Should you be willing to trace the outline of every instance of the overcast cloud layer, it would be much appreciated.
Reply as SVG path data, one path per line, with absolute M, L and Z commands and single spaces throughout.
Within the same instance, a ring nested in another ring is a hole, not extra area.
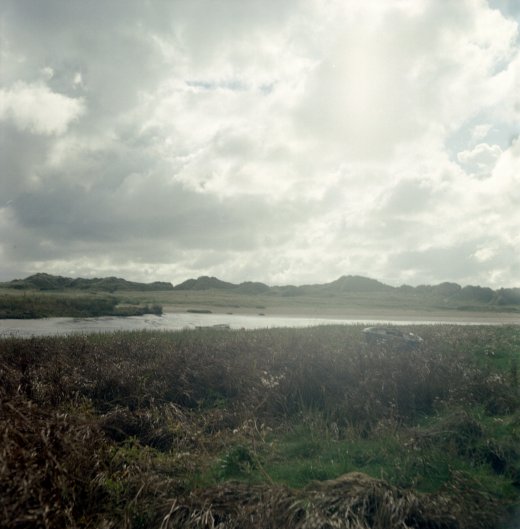
M 229 281 L 260 280 L 272 284 L 327 282 L 347 273 L 370 276 L 395 285 L 452 281 L 493 286 L 520 286 L 520 4 L 515 0 L 181 0 L 113 0 L 90 2 L 79 0 L 0 0 L 0 281 L 41 271 L 68 276 L 119 276 L 138 281 L 166 280 L 176 283 L 190 277 L 210 274 Z

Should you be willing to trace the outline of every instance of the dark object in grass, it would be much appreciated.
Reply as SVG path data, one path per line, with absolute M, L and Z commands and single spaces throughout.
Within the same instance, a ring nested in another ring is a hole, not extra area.
M 196 326 L 196 329 L 202 330 L 206 329 L 219 330 L 228 330 L 231 328 L 230 325 L 226 324 L 214 324 L 216 325 L 206 326 Z
M 189 313 L 200 314 L 211 314 L 212 312 L 211 310 L 205 309 L 189 309 L 185 312 Z
M 423 343 L 423 339 L 419 336 L 410 332 L 404 332 L 400 330 L 389 327 L 368 327 L 363 330 L 367 343 L 386 343 L 401 344 L 410 347 L 416 347 Z
M 168 419 L 171 423 L 171 414 L 169 409 L 165 407 L 161 410 L 156 408 L 138 410 L 133 412 L 125 408 L 119 407 L 102 416 L 99 420 L 99 426 L 106 436 L 119 443 L 125 442 L 132 437 L 136 438 L 144 446 L 149 446 L 161 451 L 169 451 L 175 442 L 175 437 L 172 431 L 168 427 Z

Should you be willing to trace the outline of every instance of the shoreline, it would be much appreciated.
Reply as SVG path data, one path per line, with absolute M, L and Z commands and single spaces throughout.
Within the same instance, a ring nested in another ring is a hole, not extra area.
M 222 315 L 280 317 L 287 318 L 300 318 L 338 320 L 357 320 L 361 321 L 384 320 L 411 322 L 419 322 L 427 321 L 443 323 L 466 323 L 499 324 L 515 324 L 520 325 L 520 314 L 505 312 L 461 311 L 456 310 L 450 311 L 437 310 L 431 311 L 367 308 L 354 308 L 317 310 L 312 308 L 296 307 L 281 307 L 261 309 L 245 307 L 234 307 L 230 310 L 209 305 L 197 306 L 196 310 L 208 310 L 212 316 Z M 164 306 L 164 314 L 185 314 L 192 309 L 176 306 Z

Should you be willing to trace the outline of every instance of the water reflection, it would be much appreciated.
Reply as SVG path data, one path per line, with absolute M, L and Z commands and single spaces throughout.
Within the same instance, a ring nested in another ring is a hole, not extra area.
M 161 316 L 148 315 L 133 317 L 66 318 L 53 318 L 22 320 L 0 320 L 0 336 L 8 336 L 12 335 L 24 337 L 62 335 L 81 333 L 103 333 L 121 330 L 170 330 L 193 329 L 200 327 L 227 326 L 232 329 L 254 329 L 284 327 L 305 327 L 317 325 L 331 325 L 336 324 L 349 325 L 358 324 L 369 325 L 392 324 L 400 325 L 423 324 L 459 324 L 467 325 L 500 324 L 500 322 L 473 321 L 440 321 L 426 320 L 412 321 L 372 319 L 334 319 L 298 317 L 244 315 L 174 313 Z

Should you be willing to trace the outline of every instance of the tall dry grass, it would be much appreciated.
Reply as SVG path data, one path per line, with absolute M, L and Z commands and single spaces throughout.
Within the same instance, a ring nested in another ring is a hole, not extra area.
M 443 408 L 479 406 L 491 413 L 514 413 L 518 408 L 518 393 L 513 374 L 491 372 L 485 358 L 492 352 L 481 345 L 492 343 L 494 349 L 500 349 L 495 329 L 438 326 L 415 329 L 425 340 L 416 350 L 394 344 L 366 344 L 360 327 L 334 327 L 253 331 L 199 331 L 172 333 L 144 332 L 26 339 L 8 338 L 0 339 L 0 433 L 2 441 L 0 471 L 0 511 L 8 527 L 159 527 L 164 516 L 171 527 L 217 527 L 218 518 L 205 503 L 226 493 L 226 485 L 207 491 L 191 492 L 190 478 L 226 447 L 230 439 L 247 424 L 263 424 L 278 430 L 316 413 L 341 436 L 342 432 L 355 431 L 362 436 L 376 435 L 382 423 L 414 426 L 418 420 Z M 263 517 L 274 527 L 311 527 L 313 512 L 339 521 L 329 527 L 377 527 L 350 502 L 325 494 L 321 504 L 321 489 L 284 493 L 274 485 L 243 489 L 256 498 L 248 509 L 235 511 L 245 500 L 239 492 L 227 509 L 226 527 L 263 527 L 242 520 Z M 468 512 L 480 512 L 467 493 L 464 510 L 457 513 L 455 503 L 443 510 L 436 504 L 444 495 L 421 500 L 424 517 L 428 505 L 437 505 L 438 522 L 431 511 L 428 525 L 403 507 L 399 523 L 404 527 L 454 527 L 448 511 L 454 511 L 460 527 L 472 527 L 461 522 Z M 287 525 L 280 525 L 282 504 L 271 503 L 276 497 L 311 506 Z M 394 495 L 402 492 L 381 486 L 381 514 L 395 504 Z M 493 498 L 479 502 L 495 512 Z M 483 522 L 473 527 L 493 527 L 494 519 Z M 359 501 L 369 510 L 368 499 Z M 263 511 L 272 508 L 272 519 Z M 505 449 L 493 448 L 499 456 Z M 456 497 L 453 490 L 446 497 Z

